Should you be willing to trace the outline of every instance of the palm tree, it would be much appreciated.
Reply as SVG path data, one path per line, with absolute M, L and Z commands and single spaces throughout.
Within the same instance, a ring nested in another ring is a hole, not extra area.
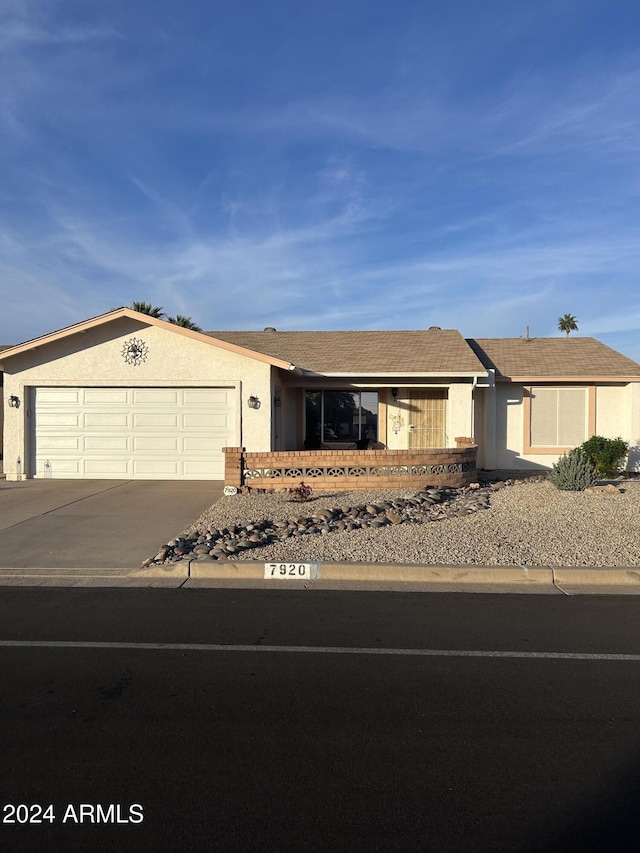
M 578 331 L 577 319 L 570 314 L 566 314 L 563 316 L 558 318 L 558 329 L 565 332 L 568 337 L 571 331 Z
M 164 319 L 166 315 L 161 307 L 154 306 L 150 303 L 146 302 L 133 301 L 130 307 L 133 310 L 150 316 L 159 319 Z
M 194 323 L 190 317 L 183 316 L 178 314 L 174 317 L 166 317 L 167 321 L 175 325 L 195 331 L 200 332 L 203 330 Z

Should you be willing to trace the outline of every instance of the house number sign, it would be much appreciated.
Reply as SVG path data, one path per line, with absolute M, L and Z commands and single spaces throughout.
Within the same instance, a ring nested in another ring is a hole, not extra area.
M 285 580 L 299 580 L 303 579 L 310 580 L 315 580 L 318 575 L 318 565 L 315 563 L 265 563 L 264 574 L 264 579 Z

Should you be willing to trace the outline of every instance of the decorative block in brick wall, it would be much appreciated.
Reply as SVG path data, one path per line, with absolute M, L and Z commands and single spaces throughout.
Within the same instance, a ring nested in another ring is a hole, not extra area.
M 283 489 L 297 486 L 302 481 L 316 489 L 346 490 L 380 488 L 418 488 L 430 486 L 459 488 L 475 481 L 477 446 L 466 442 L 454 448 L 419 450 L 342 450 L 279 452 L 244 452 L 242 448 L 225 448 L 225 485 L 263 489 Z

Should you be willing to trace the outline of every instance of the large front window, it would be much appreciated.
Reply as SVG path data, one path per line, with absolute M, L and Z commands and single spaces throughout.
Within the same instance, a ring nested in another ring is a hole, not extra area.
M 320 444 L 329 445 L 336 443 L 353 444 L 364 439 L 378 440 L 378 392 L 321 390 L 305 392 L 305 447 L 312 447 Z

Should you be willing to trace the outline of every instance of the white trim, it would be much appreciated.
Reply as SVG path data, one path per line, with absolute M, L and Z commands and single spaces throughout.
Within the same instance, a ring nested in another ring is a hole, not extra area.
M 431 372 L 411 372 L 397 371 L 380 373 L 378 372 L 362 373 L 346 372 L 318 372 L 304 371 L 304 375 L 322 378 L 349 378 L 356 379 L 360 377 L 374 378 L 378 377 L 385 378 L 392 378 L 397 377 L 398 379 L 411 378 L 426 378 L 433 377 L 440 378 L 444 377 L 461 378 L 488 377 L 487 372 L 453 372 L 449 371 Z

